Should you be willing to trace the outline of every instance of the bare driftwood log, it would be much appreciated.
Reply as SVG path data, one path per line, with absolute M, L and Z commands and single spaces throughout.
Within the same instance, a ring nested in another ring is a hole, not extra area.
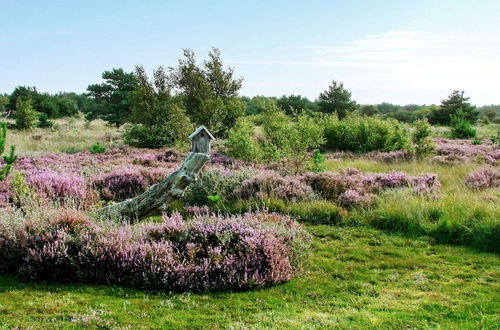
M 200 126 L 190 137 L 193 142 L 193 151 L 185 159 L 179 169 L 161 182 L 152 186 L 145 192 L 131 199 L 121 202 L 112 204 L 97 211 L 96 215 L 101 218 L 127 219 L 131 222 L 136 222 L 148 217 L 161 214 L 164 207 L 181 198 L 188 185 L 196 181 L 198 174 L 209 158 L 208 153 L 210 149 L 210 141 L 214 138 L 204 126 Z
M 162 208 L 170 204 L 181 197 L 189 184 L 196 181 L 197 175 L 209 158 L 206 154 L 191 152 L 184 161 L 178 170 L 173 173 L 161 182 L 152 186 L 145 192 L 131 199 L 109 205 L 97 211 L 97 216 L 105 218 L 127 219 L 131 222 L 136 222 L 148 217 L 161 214 Z

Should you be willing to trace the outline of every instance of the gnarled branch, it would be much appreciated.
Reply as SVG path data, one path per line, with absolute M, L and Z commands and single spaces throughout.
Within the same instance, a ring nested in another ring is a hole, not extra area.
M 191 152 L 186 158 L 178 170 L 173 173 L 161 182 L 152 186 L 145 192 L 131 199 L 121 202 L 112 204 L 101 209 L 96 212 L 97 217 L 107 218 L 126 219 L 132 222 L 136 222 L 153 215 L 160 215 L 162 208 L 181 198 L 188 185 L 196 180 L 199 172 L 204 165 L 208 161 L 209 156 L 203 153 L 199 153 Z

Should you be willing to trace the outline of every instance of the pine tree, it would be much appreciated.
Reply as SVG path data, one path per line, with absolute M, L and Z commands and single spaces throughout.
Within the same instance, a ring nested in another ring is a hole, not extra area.
M 19 129 L 29 129 L 33 127 L 38 118 L 37 112 L 33 109 L 32 100 L 30 99 L 24 99 L 18 96 L 16 103 L 16 108 L 15 117 L 16 127 Z
M 12 166 L 16 159 L 15 152 L 15 147 L 11 146 L 9 154 L 4 156 L 3 157 L 5 163 L 4 165 L 0 170 L 0 181 L 4 179 L 8 174 Z M 7 125 L 7 124 L 2 122 L 1 124 L 0 122 L 0 155 L 2 155 L 5 150 L 6 139 Z
M 448 97 L 446 100 L 442 100 L 441 104 L 439 108 L 432 111 L 430 118 L 431 123 L 435 124 L 450 125 L 451 123 L 451 116 L 456 115 L 459 109 L 461 109 L 463 119 L 467 121 L 471 124 L 475 124 L 479 116 L 479 112 L 475 106 L 471 105 L 468 101 L 470 97 L 464 97 L 464 91 L 454 90 Z
M 318 103 L 320 110 L 325 113 L 336 113 L 340 119 L 346 117 L 347 113 L 355 110 L 356 106 L 356 102 L 351 99 L 351 92 L 344 88 L 343 83 L 341 82 L 332 81 L 332 83 L 327 90 L 320 94 Z

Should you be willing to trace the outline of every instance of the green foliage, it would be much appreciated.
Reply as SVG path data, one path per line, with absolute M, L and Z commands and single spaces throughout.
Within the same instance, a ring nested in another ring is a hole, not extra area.
M 448 98 L 442 101 L 440 107 L 432 111 L 429 116 L 429 119 L 432 124 L 453 125 L 452 116 L 457 114 L 460 108 L 462 113 L 461 118 L 467 121 L 471 124 L 474 124 L 477 120 L 479 115 L 479 111 L 473 106 L 468 102 L 469 98 L 464 96 L 464 91 L 454 90 L 448 97 Z
M 52 127 L 54 126 L 54 122 L 50 120 L 49 119 L 48 115 L 45 113 L 39 113 L 38 118 L 38 122 L 37 127 L 42 128 L 47 128 Z
M 281 109 L 275 104 L 270 104 L 263 115 L 262 132 L 257 134 L 253 125 L 248 120 L 240 120 L 234 129 L 230 130 L 228 139 L 226 144 L 229 155 L 238 158 L 249 161 L 261 161 L 267 163 L 276 162 L 280 162 L 283 167 L 293 172 L 298 172 L 305 169 L 310 150 L 319 147 L 323 141 L 323 136 L 321 127 L 316 120 L 305 115 L 300 115 L 295 118 L 291 118 L 281 111 Z
M 376 105 L 362 105 L 359 109 L 360 114 L 364 115 L 365 116 L 373 116 L 379 113 L 379 110 Z
M 102 144 L 101 146 L 100 142 L 95 142 L 91 147 L 89 151 L 93 154 L 98 154 L 103 153 L 107 150 L 106 149 Z
M 78 112 L 78 107 L 76 102 L 65 94 L 57 94 L 53 95 L 46 93 L 41 93 L 34 87 L 17 86 L 9 97 L 9 100 L 7 110 L 16 111 L 16 107 L 17 99 L 21 98 L 24 101 L 31 100 L 33 109 L 37 112 L 46 114 L 48 118 L 59 118 L 69 116 L 75 116 Z
M 4 113 L 2 112 L 7 111 L 9 102 L 9 97 L 6 95 L 0 95 L 0 113 Z
M 315 149 L 313 152 L 313 160 L 312 158 L 313 164 L 310 171 L 314 172 L 321 172 L 325 171 L 324 157 L 321 153 L 319 149 Z
M 15 146 L 11 146 L 9 154 L 3 156 L 5 149 L 7 133 L 7 124 L 3 122 L 0 122 L 0 155 L 3 155 L 2 157 L 5 163 L 0 170 L 0 181 L 5 179 L 9 173 L 13 165 L 16 160 L 15 150 Z
M 172 81 L 176 88 L 179 89 L 181 98 L 184 104 L 187 114 L 196 125 L 204 125 L 216 136 L 226 136 L 230 128 L 234 126 L 238 118 L 244 114 L 244 103 L 238 98 L 238 92 L 241 88 L 242 84 L 242 78 L 235 78 L 233 68 L 224 69 L 219 50 L 214 48 L 208 54 L 209 60 L 205 61 L 201 67 L 197 64 L 194 52 L 190 50 L 184 50 L 184 58 L 180 60 L 176 68 L 171 68 Z
M 31 99 L 23 99 L 22 97 L 18 97 L 16 103 L 15 120 L 17 129 L 30 129 L 34 127 L 37 119 L 38 119 L 38 114 L 33 108 Z
M 130 145 L 143 148 L 157 148 L 167 146 L 174 146 L 183 147 L 187 146 L 189 142 L 187 133 L 192 131 L 193 127 L 183 108 L 175 98 L 171 96 L 171 88 L 170 79 L 164 68 L 160 67 L 153 72 L 153 78 L 150 80 L 142 66 L 136 67 L 135 75 L 137 82 L 137 88 L 131 95 L 131 100 L 132 108 L 130 120 L 133 124 L 126 128 L 124 134 L 125 142 Z
M 255 134 L 255 127 L 251 121 L 247 118 L 244 117 L 237 120 L 236 125 L 230 129 L 226 145 L 228 148 L 228 154 L 233 157 L 239 159 L 246 161 L 259 161 L 262 157 L 259 142 L 254 138 Z
M 490 124 L 490 118 L 486 115 L 484 115 L 482 119 L 483 124 Z
M 132 73 L 126 72 L 120 68 L 104 72 L 101 77 L 106 81 L 101 84 L 93 84 L 88 86 L 89 96 L 94 100 L 86 110 L 86 119 L 92 120 L 100 118 L 112 125 L 118 127 L 125 123 L 131 114 L 131 98 L 132 92 L 137 88 L 137 81 L 136 76 Z
M 476 133 L 475 129 L 471 126 L 470 122 L 466 119 L 465 115 L 461 109 L 459 108 L 456 113 L 450 116 L 451 120 L 450 125 L 451 123 L 451 137 L 459 139 L 466 139 L 475 137 Z
M 281 108 L 283 112 L 290 116 L 295 116 L 303 113 L 307 111 L 318 111 L 318 106 L 313 102 L 312 102 L 305 97 L 298 95 L 292 95 L 288 96 L 284 95 L 276 101 L 277 105 Z
M 342 119 L 342 118 L 346 117 L 348 113 L 354 111 L 356 107 L 356 102 L 351 99 L 351 92 L 344 88 L 343 83 L 341 82 L 332 81 L 332 84 L 323 92 L 319 96 L 319 100 L 318 105 L 320 110 L 324 113 L 331 114 L 336 113 L 338 117 Z
M 341 120 L 334 116 L 327 117 L 324 128 L 326 142 L 325 146 L 331 150 L 349 151 L 356 152 L 365 152 L 377 150 L 384 151 L 392 151 L 407 148 L 409 144 L 407 128 L 395 120 L 386 120 L 375 117 L 368 117 L 352 114 Z
M 417 158 L 421 158 L 433 154 L 435 150 L 435 145 L 432 140 L 431 136 L 432 132 L 431 126 L 427 119 L 421 119 L 413 123 L 414 130 L 412 134 L 412 151 Z

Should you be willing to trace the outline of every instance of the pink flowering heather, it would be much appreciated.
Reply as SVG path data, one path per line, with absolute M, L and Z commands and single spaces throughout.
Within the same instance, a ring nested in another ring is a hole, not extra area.
M 372 203 L 373 199 L 373 194 L 364 194 L 357 191 L 353 189 L 349 189 L 344 192 L 340 194 L 337 200 L 339 204 L 347 208 L 354 207 L 364 206 L 368 206 Z
M 57 173 L 50 171 L 45 171 L 37 173 L 26 173 L 26 178 L 27 182 L 39 196 L 54 200 L 52 201 L 71 199 L 77 200 L 82 199 L 86 196 L 86 186 L 83 178 L 75 175 Z
M 371 152 L 366 155 L 369 158 L 386 162 L 391 162 L 406 161 L 410 159 L 411 157 L 410 153 L 406 150 L 402 149 L 400 150 L 388 152 L 383 152 L 377 151 Z
M 253 288 L 288 281 L 293 276 L 302 253 L 307 249 L 308 235 L 301 226 L 286 216 L 264 213 L 252 213 L 226 218 L 218 216 L 199 216 L 188 222 L 184 221 L 180 215 L 165 216 L 161 224 L 144 224 L 133 227 L 128 225 L 109 227 L 93 222 L 83 215 L 70 211 L 65 211 L 48 221 L 8 223 L 5 219 L 0 222 L 0 272 L 5 273 L 17 272 L 27 278 L 35 280 L 66 280 L 99 283 L 119 284 L 149 289 L 203 291 Z
M 377 173 L 373 174 L 369 173 L 363 173 L 356 169 L 352 168 L 340 170 L 340 173 L 325 172 L 315 173 L 307 173 L 301 176 L 301 180 L 311 186 L 314 191 L 326 199 L 334 201 L 341 205 L 351 207 L 357 204 L 360 206 L 367 206 L 371 204 L 373 194 L 385 189 L 410 188 L 417 194 L 433 194 L 439 192 L 440 184 L 436 174 L 425 173 L 420 176 L 410 176 L 403 172 Z
M 233 192 L 233 197 L 235 198 L 244 199 L 259 196 L 267 195 L 288 200 L 304 200 L 311 199 L 313 195 L 312 189 L 297 178 L 286 176 L 282 176 L 275 172 L 271 171 L 263 171 L 256 176 L 242 182 L 240 187 Z
M 91 187 L 99 192 L 102 199 L 118 201 L 133 197 L 140 193 L 144 192 L 146 188 L 146 184 L 142 175 L 136 171 L 128 169 L 120 169 L 92 178 L 91 183 Z
M 433 157 L 433 161 L 437 163 L 454 165 L 465 162 L 483 162 L 487 164 L 494 165 L 500 160 L 500 146 L 493 144 L 485 144 L 473 145 L 470 140 L 435 139 L 437 156 Z
M 11 192 L 10 185 L 10 181 L 9 179 L 5 179 L 0 181 L 0 208 L 3 207 L 7 206 L 9 201 Z
M 478 170 L 471 173 L 467 176 L 466 180 L 466 184 L 469 188 L 474 189 L 498 188 L 500 187 L 500 169 L 489 166 L 484 166 Z

